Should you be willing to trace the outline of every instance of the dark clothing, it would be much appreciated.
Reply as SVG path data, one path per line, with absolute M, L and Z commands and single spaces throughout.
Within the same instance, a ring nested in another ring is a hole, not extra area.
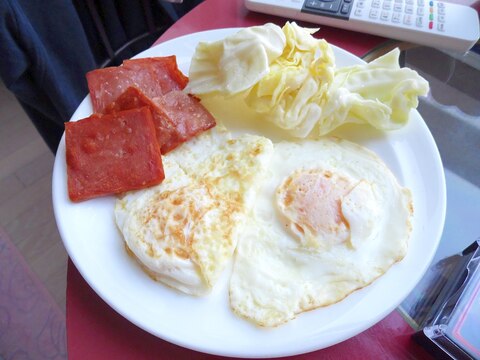
M 55 153 L 64 130 L 64 122 L 68 121 L 79 104 L 88 93 L 88 89 L 85 76 L 86 72 L 99 67 L 120 64 L 123 59 L 128 58 L 149 47 L 174 20 L 165 10 L 168 9 L 177 18 L 200 1 L 185 0 L 184 4 L 174 5 L 157 0 L 76 0 L 72 1 L 58 0 L 0 0 L 0 75 L 5 85 L 16 97 L 51 150 Z
M 46 142 L 54 153 L 62 135 L 64 127 L 63 123 L 68 120 L 80 102 L 87 94 L 87 86 L 84 74 L 88 71 L 94 69 L 96 65 L 75 8 L 70 1 L 2 0 L 0 4 L 0 75 L 7 88 L 14 94 Z

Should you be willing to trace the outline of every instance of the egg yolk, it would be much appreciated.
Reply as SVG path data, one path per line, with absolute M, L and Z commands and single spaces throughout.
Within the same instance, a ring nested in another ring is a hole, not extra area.
M 348 240 L 350 235 L 349 226 L 342 213 L 341 204 L 342 198 L 350 192 L 353 187 L 352 183 L 349 179 L 328 171 L 316 170 L 300 170 L 288 177 L 277 190 L 277 202 L 281 212 L 288 220 L 286 224 L 304 245 L 317 247 L 330 246 Z

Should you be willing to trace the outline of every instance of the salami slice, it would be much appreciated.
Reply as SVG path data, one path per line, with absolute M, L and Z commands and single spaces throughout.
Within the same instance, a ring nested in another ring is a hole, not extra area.
M 172 55 L 173 56 L 160 57 L 144 58 L 125 60 L 123 63 L 123 67 L 131 69 L 135 71 L 150 67 L 150 69 L 154 72 L 157 79 L 159 79 L 164 94 L 174 90 L 181 90 L 185 88 L 188 82 L 188 78 L 179 70 L 177 65 L 176 56 Z
M 210 129 L 216 125 L 215 119 L 203 105 L 195 98 L 181 91 L 172 91 L 162 96 L 154 98 L 152 99 L 162 112 L 167 115 L 177 132 L 179 141 L 184 142 L 195 136 L 203 131 Z
M 177 146 L 182 142 L 179 138 L 177 131 L 166 114 L 149 98 L 136 87 L 129 87 L 126 91 L 119 96 L 116 100 L 106 107 L 104 112 L 107 114 L 125 110 L 133 109 L 145 106 L 149 108 L 152 114 L 156 132 L 157 140 L 160 146 L 162 154 L 166 153 L 170 150 Z
M 164 179 L 164 174 L 160 150 L 156 137 L 151 112 L 147 107 L 124 111 L 106 115 L 99 115 L 95 114 L 83 120 L 65 123 L 66 145 L 67 177 L 68 189 L 70 199 L 75 202 L 89 199 L 105 195 L 121 193 L 127 191 L 139 189 L 158 184 Z
M 149 98 L 160 96 L 173 90 L 180 90 L 184 88 L 188 80 L 181 72 L 178 68 L 175 56 L 127 60 L 120 66 L 116 67 L 110 67 L 91 71 L 86 74 L 89 90 L 93 107 L 94 113 L 103 113 L 106 107 L 120 96 L 128 87 L 134 86 L 140 89 Z

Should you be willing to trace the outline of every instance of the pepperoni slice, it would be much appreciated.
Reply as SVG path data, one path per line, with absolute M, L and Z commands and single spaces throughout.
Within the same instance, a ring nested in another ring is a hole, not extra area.
M 162 154 L 164 154 L 181 143 L 177 134 L 177 131 L 166 114 L 148 97 L 136 87 L 129 87 L 125 92 L 120 95 L 117 99 L 106 107 L 104 112 L 107 114 L 125 110 L 133 109 L 145 106 L 149 108 L 152 114 L 156 132 L 157 140 L 160 146 Z
M 126 60 L 121 66 L 115 67 L 110 67 L 91 71 L 86 74 L 89 90 L 93 107 L 94 113 L 104 113 L 105 107 L 116 100 L 129 86 L 136 86 L 149 98 L 160 96 L 173 90 L 180 90 L 184 88 L 188 80 L 181 72 L 178 68 L 175 56 Z
M 172 55 L 173 56 L 134 59 L 124 60 L 122 67 L 131 69 L 135 71 L 140 70 L 143 68 L 150 68 L 155 74 L 155 75 L 159 80 L 164 94 L 174 90 L 181 90 L 185 88 L 188 82 L 188 78 L 179 70 L 177 65 L 176 56 Z
M 201 103 L 195 98 L 188 95 L 181 91 L 172 91 L 160 97 L 156 97 L 152 99 L 148 98 L 141 90 L 135 87 L 130 87 L 113 102 L 105 108 L 105 113 L 109 113 L 146 106 L 151 110 L 156 129 L 157 139 L 160 145 L 162 154 L 166 154 L 184 142 L 195 136 L 201 132 L 211 128 L 216 125 L 215 119 Z
M 94 115 L 79 121 L 65 123 L 67 173 L 68 190 L 70 199 L 76 202 L 106 195 L 121 193 L 127 191 L 139 189 L 158 184 L 164 179 L 164 174 L 160 150 L 156 137 L 154 124 L 150 110 L 146 107 L 124 111 L 106 115 Z
M 177 142 L 184 142 L 200 133 L 213 127 L 216 125 L 215 119 L 203 105 L 195 98 L 181 91 L 171 91 L 163 96 L 152 99 L 162 112 L 167 115 L 176 130 L 178 135 L 178 139 L 173 139 L 172 144 L 164 144 L 165 148 L 170 150 L 178 145 Z

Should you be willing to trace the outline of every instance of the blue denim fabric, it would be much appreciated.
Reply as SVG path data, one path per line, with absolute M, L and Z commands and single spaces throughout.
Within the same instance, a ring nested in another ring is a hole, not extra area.
M 1 0 L 0 5 L 0 75 L 5 85 L 17 98 L 51 149 L 55 151 L 64 129 L 63 123 L 69 119 L 73 112 L 88 92 L 84 74 L 96 66 L 76 10 L 70 1 L 58 0 L 43 1 L 39 0 Z
M 85 74 L 89 71 L 101 66 L 109 57 L 99 36 L 85 0 L 0 0 L 0 76 L 5 85 L 16 97 L 51 150 L 55 153 L 64 130 L 64 122 L 68 121 L 75 110 L 88 92 Z M 162 31 L 194 6 L 202 1 L 194 0 L 184 0 L 183 4 L 170 5 L 159 0 L 151 0 L 146 2 L 127 0 L 95 0 L 94 3 L 101 18 L 108 41 L 113 49 L 117 50 L 133 38 L 148 31 L 144 15 L 144 4 L 151 5 L 153 10 L 151 14 L 156 26 Z M 161 33 L 155 32 L 153 36 L 133 44 L 115 56 L 109 64 L 118 65 L 123 59 L 128 58 L 150 46 Z M 168 14 L 162 9 L 163 5 L 170 10 Z

